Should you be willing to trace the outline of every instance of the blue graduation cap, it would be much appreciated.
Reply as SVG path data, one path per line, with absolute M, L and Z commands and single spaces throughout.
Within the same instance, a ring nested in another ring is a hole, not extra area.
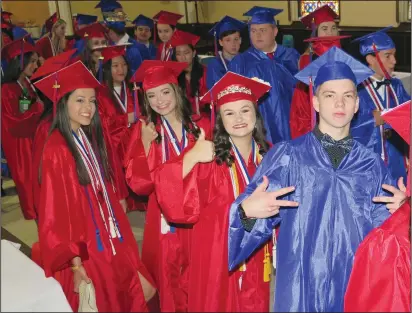
M 91 15 L 81 14 L 77 14 L 75 17 L 76 20 L 78 25 L 89 25 L 93 23 L 97 22 L 98 18 L 97 16 Z
M 116 0 L 100 0 L 100 2 L 94 7 L 96 8 L 100 8 L 102 12 L 112 12 L 117 9 L 122 8 L 122 5 Z
M 132 23 L 137 26 L 146 26 L 150 28 L 151 30 L 154 26 L 154 23 L 152 19 L 141 14 L 134 19 Z
M 315 90 L 324 83 L 331 80 L 350 79 L 356 85 L 358 85 L 366 79 L 374 74 L 374 71 L 342 50 L 336 47 L 333 47 L 307 66 L 301 71 L 294 76 L 307 85 L 309 85 L 313 82 L 314 91 Z
M 107 21 L 106 19 L 105 23 L 109 29 L 110 28 L 115 29 L 121 31 L 125 30 L 126 26 L 126 22 L 124 21 Z
M 245 23 L 229 16 L 225 16 L 225 17 L 215 24 L 213 28 L 209 31 L 209 35 L 210 34 L 217 38 L 220 38 L 221 34 L 227 31 L 238 31 L 240 32 L 243 28 L 247 26 Z
M 280 13 L 283 12 L 283 9 L 278 9 L 263 7 L 257 6 L 252 7 L 250 10 L 243 14 L 243 16 L 247 16 L 252 17 L 250 21 L 249 20 L 249 24 L 272 24 L 276 25 L 276 21 L 275 21 L 274 17 Z
M 387 35 L 386 31 L 387 31 L 393 27 L 389 26 L 380 30 L 355 39 L 351 42 L 360 42 L 360 53 L 364 56 L 375 53 L 374 47 L 376 48 L 376 52 L 385 50 L 389 50 L 395 48 L 395 45 L 391 38 Z

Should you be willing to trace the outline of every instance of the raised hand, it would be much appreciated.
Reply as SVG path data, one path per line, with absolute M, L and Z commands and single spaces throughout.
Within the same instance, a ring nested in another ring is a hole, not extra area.
M 267 177 L 263 175 L 263 181 L 247 199 L 242 202 L 242 206 L 244 210 L 247 217 L 252 218 L 265 218 L 273 216 L 279 213 L 280 207 L 295 207 L 299 206 L 299 202 L 284 200 L 278 200 L 277 198 L 292 192 L 296 189 L 293 186 L 282 188 L 278 190 L 270 192 L 266 191 L 269 185 L 269 181 Z
M 196 162 L 200 163 L 204 163 L 211 162 L 213 159 L 215 155 L 214 148 L 214 144 L 212 141 L 206 140 L 204 131 L 201 127 L 200 132 L 201 132 L 198 139 L 196 143 L 191 150 L 191 153 L 196 161 Z
M 386 196 L 375 196 L 372 200 L 377 203 L 386 203 L 386 206 L 391 214 L 393 214 L 397 209 L 403 205 L 407 198 L 406 191 L 406 187 L 404 184 L 403 177 L 398 178 L 398 189 L 395 187 L 390 185 L 384 184 L 382 185 L 382 189 L 383 189 L 393 194 L 393 196 L 392 197 Z

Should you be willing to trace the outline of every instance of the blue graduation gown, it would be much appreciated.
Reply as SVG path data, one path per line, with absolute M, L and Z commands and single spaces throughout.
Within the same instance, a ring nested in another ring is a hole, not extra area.
M 393 180 L 379 156 L 355 141 L 352 150 L 342 161 L 338 168 L 334 169 L 326 152 L 312 132 L 291 141 L 277 144 L 265 155 L 252 180 L 243 194 L 239 196 L 230 208 L 229 233 L 228 237 L 229 269 L 233 269 L 252 254 L 260 246 L 271 238 L 274 227 L 281 222 L 277 241 L 276 270 L 275 312 L 343 312 L 344 295 L 356 250 L 363 239 L 373 228 L 378 226 L 390 215 L 385 205 L 372 203 L 373 196 L 384 194 L 381 188 L 382 183 L 392 184 Z M 268 191 L 274 191 L 287 186 L 296 186 L 296 191 L 283 198 L 301 203 L 298 208 L 283 208 L 278 215 L 270 218 L 257 220 L 251 232 L 244 231 L 237 207 L 254 191 L 264 175 L 270 180 Z
M 268 94 L 263 97 L 259 103 L 259 110 L 262 115 L 267 133 L 266 139 L 273 144 L 290 139 L 290 128 L 289 124 L 290 110 L 290 106 L 296 81 L 295 79 L 286 68 L 275 60 L 271 60 L 266 54 L 250 46 L 245 52 L 238 55 L 230 62 L 228 70 L 252 78 L 257 77 L 269 83 L 272 87 Z
M 375 120 L 372 112 L 377 108 L 364 85 L 360 85 L 359 88 L 358 93 L 360 100 L 359 111 L 355 116 L 351 124 L 351 132 L 354 138 L 373 151 L 380 155 L 382 152 L 382 139 L 380 129 L 380 127 L 375 127 Z M 408 146 L 400 136 L 396 132 L 392 131 L 391 137 L 386 140 L 384 145 L 388 161 L 388 167 L 393 177 L 396 178 L 402 177 L 406 178 L 406 169 L 404 157 L 408 150 Z M 401 104 L 411 99 L 410 98 L 401 81 L 396 78 L 392 78 L 391 81 L 392 86 L 397 96 L 399 104 Z M 390 108 L 397 106 L 391 95 L 390 98 Z M 378 95 L 384 106 L 387 102 Z M 385 124 L 383 129 L 391 129 L 389 125 Z
M 297 50 L 293 48 L 285 47 L 281 44 L 277 44 L 277 47 L 275 51 L 274 58 L 276 60 L 286 67 L 293 76 L 299 72 L 298 63 L 299 63 L 300 55 L 297 51 Z
M 137 41 L 139 49 L 144 60 L 156 60 L 156 56 L 157 50 L 154 44 L 150 42 L 148 48 L 145 44 L 138 42 Z
M 150 59 L 149 58 L 148 54 L 141 54 L 139 46 L 140 44 L 135 40 L 131 38 L 129 38 L 128 42 L 132 44 L 126 47 L 126 58 L 129 65 L 129 69 L 132 74 L 138 69 L 145 58 Z
M 221 56 L 215 56 L 215 58 L 211 59 L 207 65 L 207 73 L 206 78 L 207 88 L 210 89 L 214 86 L 215 83 L 219 80 L 225 75 L 227 71 L 220 57 Z M 229 61 L 225 59 L 226 65 L 229 70 L 229 65 L 231 61 Z

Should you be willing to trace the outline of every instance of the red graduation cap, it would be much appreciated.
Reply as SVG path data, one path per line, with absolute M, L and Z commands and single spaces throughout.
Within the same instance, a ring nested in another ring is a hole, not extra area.
M 64 52 L 50 58 L 46 59 L 42 66 L 39 67 L 36 72 L 32 75 L 30 79 L 33 80 L 40 78 L 55 72 L 70 64 L 72 55 L 78 50 L 76 49 L 71 49 L 71 50 Z
M 383 120 L 393 128 L 405 141 L 410 146 L 410 139 L 411 131 L 410 127 L 411 119 L 411 100 L 410 100 L 396 107 L 383 112 L 381 116 Z M 407 195 L 410 196 L 410 167 L 408 171 L 407 186 Z M 409 159 L 409 166 L 411 166 L 411 159 Z M 408 157 L 411 158 L 411 156 Z
M 334 21 L 338 19 L 339 17 L 333 10 L 329 5 L 324 5 L 311 13 L 301 18 L 301 22 L 308 28 L 312 28 L 312 22 L 317 26 L 322 23 L 325 22 Z
M 103 61 L 103 63 L 105 63 L 114 58 L 118 56 L 124 56 L 126 52 L 126 47 L 129 45 L 114 45 L 116 46 L 111 46 L 98 48 L 95 50 L 99 50 L 101 53 L 101 57 L 100 57 Z
M 190 45 L 195 46 L 200 39 L 200 37 L 190 33 L 178 30 L 176 30 L 173 34 L 170 40 L 170 44 L 172 47 L 176 47 L 182 45 Z
M 145 60 L 138 69 L 132 77 L 131 82 L 143 82 L 143 89 L 146 90 L 165 84 L 178 84 L 177 76 L 189 65 L 185 62 L 163 61 L 153 60 Z
M 76 35 L 77 35 L 82 38 L 104 38 L 107 31 L 105 27 L 101 24 L 101 23 L 98 22 L 91 24 L 80 29 L 76 31 Z
M 56 12 L 45 21 L 45 26 L 48 32 L 51 32 L 53 26 L 59 19 L 57 12 Z
M 97 88 L 101 86 L 99 82 L 80 60 L 61 69 L 45 77 L 34 83 L 35 86 L 46 96 L 54 102 L 54 113 L 56 108 L 56 105 L 61 98 L 68 93 L 81 88 Z
M 314 37 L 304 40 L 304 42 L 308 42 L 312 43 L 312 48 L 315 53 L 319 56 L 321 56 L 322 55 L 332 47 L 336 47 L 341 48 L 341 45 L 340 40 L 342 39 L 351 37 L 350 35 L 346 35 L 344 36 L 330 36 L 318 37 Z
M 166 24 L 171 25 L 175 27 L 178 22 L 183 16 L 184 15 L 174 13 L 172 12 L 164 11 L 162 10 L 153 17 L 154 21 L 158 24 Z
M 1 14 L 1 18 L 5 20 L 4 21 L 11 23 L 11 17 L 13 14 L 13 13 L 5 11 L 2 11 Z
M 35 49 L 33 45 L 29 43 L 30 42 L 26 39 L 30 36 L 29 34 L 17 40 L 15 40 L 8 44 L 3 47 L 1 52 L 3 57 L 5 58 L 7 62 L 9 62 L 15 57 L 30 52 L 35 51 Z

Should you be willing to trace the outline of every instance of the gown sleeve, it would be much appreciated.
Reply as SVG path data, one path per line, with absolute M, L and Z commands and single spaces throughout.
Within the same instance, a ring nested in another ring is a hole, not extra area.
M 207 86 L 208 89 L 211 89 L 218 80 L 224 75 L 225 71 L 225 70 L 221 64 L 220 65 L 220 60 L 216 57 L 210 61 L 207 67 L 207 74 L 206 78 Z
M 262 183 L 263 176 L 267 176 L 269 180 L 269 186 L 267 191 L 273 191 L 288 186 L 287 181 L 289 173 L 290 153 L 291 147 L 286 143 L 279 143 L 269 151 L 258 168 L 252 180 L 247 187 L 244 193 L 241 194 L 230 207 L 228 244 L 229 250 L 229 270 L 233 270 L 240 264 L 251 256 L 254 251 L 269 240 L 273 233 L 273 229 L 282 220 L 279 214 L 270 218 L 260 219 L 256 219 L 255 224 L 250 232 L 246 231 L 243 225 L 239 212 L 239 205 L 252 194 L 258 185 Z
M 296 87 L 293 94 L 291 105 L 290 118 L 290 122 L 291 138 L 295 139 L 311 131 L 311 114 L 312 110 L 309 97 L 308 90 L 307 86 L 300 82 L 299 82 Z
M 44 150 L 42 159 L 40 199 L 39 210 L 39 240 L 41 247 L 42 258 L 46 275 L 48 277 L 52 276 L 55 272 L 60 271 L 70 266 L 70 262 L 75 256 L 80 256 L 83 261 L 88 259 L 88 253 L 85 232 L 84 216 L 76 212 L 73 208 L 77 208 L 82 205 L 81 194 L 75 182 L 79 179 L 73 175 L 75 172 L 73 158 L 68 150 L 59 145 L 54 145 L 48 143 Z
M 18 137 L 30 137 L 34 136 L 39 120 L 43 110 L 43 105 L 39 102 L 34 102 L 28 110 L 23 113 L 20 112 L 19 107 L 19 100 L 20 94 L 9 84 L 4 84 L 2 87 L 2 104 L 1 102 L 2 110 L 2 121 L 13 136 Z
M 131 135 L 128 147 L 124 159 L 125 175 L 126 181 L 128 185 L 137 195 L 146 196 L 150 195 L 154 191 L 154 186 L 152 177 L 152 173 L 149 167 L 146 154 L 144 148 L 141 138 L 141 124 L 140 119 L 136 124 Z M 152 142 L 150 149 L 154 149 L 154 143 Z

